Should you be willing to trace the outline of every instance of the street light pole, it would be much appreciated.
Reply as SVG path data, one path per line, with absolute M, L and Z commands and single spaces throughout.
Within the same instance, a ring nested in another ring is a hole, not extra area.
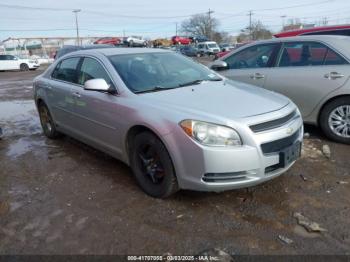
M 76 27 L 77 40 L 77 44 L 78 46 L 81 45 L 80 41 L 79 32 L 78 17 L 78 12 L 82 11 L 80 10 L 82 9 L 75 9 L 74 8 L 73 13 L 75 13 Z

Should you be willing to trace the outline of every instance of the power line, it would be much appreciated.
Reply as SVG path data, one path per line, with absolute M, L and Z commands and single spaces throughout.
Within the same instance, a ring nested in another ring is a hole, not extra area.
M 87 10 L 84 9 L 84 13 L 99 15 L 106 16 L 117 16 L 120 18 L 124 18 L 145 19 L 162 19 L 183 18 L 190 17 L 194 15 L 196 14 L 193 14 L 177 16 L 145 16 L 127 15 L 115 13 L 110 13 L 97 11 Z M 28 10 L 49 11 L 58 11 L 62 12 L 63 11 L 72 11 L 72 9 L 55 8 L 37 7 L 28 6 L 16 5 L 0 4 L 0 8 L 1 7 L 16 9 Z M 202 13 L 196 13 L 199 14 L 204 14 L 204 12 Z
M 296 8 L 308 6 L 320 5 L 321 4 L 332 2 L 336 1 L 334 0 L 325 0 L 327 1 L 315 2 L 306 4 L 302 4 L 290 6 L 280 7 L 274 8 L 258 9 L 253 10 L 255 11 L 265 11 L 282 10 Z
M 249 10 L 253 12 L 262 11 L 268 11 L 281 10 L 297 8 L 302 7 L 308 6 L 312 6 L 319 5 L 335 1 L 336 0 L 325 0 L 327 1 L 315 2 L 304 4 L 295 5 L 282 7 L 273 8 L 259 9 L 255 9 Z M 220 12 L 219 14 L 223 14 L 228 16 L 220 19 L 225 19 L 237 16 L 245 16 L 245 12 L 241 12 L 233 14 L 224 13 Z
M 17 9 L 30 10 L 34 10 L 51 11 L 71 11 L 72 9 L 54 8 L 37 7 L 27 6 L 16 5 L 0 4 L 0 7 L 10 8 Z

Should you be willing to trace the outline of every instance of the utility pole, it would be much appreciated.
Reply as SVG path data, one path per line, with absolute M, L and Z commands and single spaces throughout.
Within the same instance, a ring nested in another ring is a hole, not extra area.
M 280 16 L 282 20 L 282 31 L 284 31 L 285 23 L 285 18 L 288 16 L 285 15 L 281 15 L 283 16 Z
M 210 39 L 211 41 L 212 39 L 212 25 L 211 14 L 215 12 L 210 9 L 208 11 L 209 26 L 209 30 L 208 35 Z
M 176 32 L 175 36 L 177 36 L 178 32 L 178 23 L 176 21 L 175 25 L 176 23 Z
M 248 14 L 249 18 L 249 32 L 250 40 L 253 40 L 252 33 L 252 17 L 253 13 L 251 9 Z
M 322 21 L 322 25 L 325 26 L 328 24 L 328 18 L 327 17 L 323 17 Z
M 81 9 L 75 9 L 74 8 L 73 13 L 75 13 L 76 27 L 77 43 L 78 47 L 79 46 L 81 45 L 80 41 L 79 32 L 78 17 L 78 12 L 81 12 Z

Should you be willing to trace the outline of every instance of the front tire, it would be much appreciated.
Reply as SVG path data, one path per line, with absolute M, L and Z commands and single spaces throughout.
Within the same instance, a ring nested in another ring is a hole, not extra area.
M 20 67 L 20 71 L 28 71 L 29 70 L 29 66 L 26 64 L 21 64 Z
M 51 115 L 48 108 L 47 107 L 42 101 L 38 106 L 39 115 L 42 128 L 45 136 L 51 139 L 55 139 L 61 136 L 61 133 L 58 132 L 55 125 Z
M 165 198 L 173 194 L 179 190 L 174 168 L 172 161 L 168 152 L 164 145 L 160 140 L 160 139 L 150 132 L 144 132 L 135 136 L 130 155 L 130 164 L 136 179 L 139 185 L 144 192 L 153 197 L 160 198 Z
M 325 106 L 322 111 L 320 115 L 319 122 L 321 128 L 325 135 L 330 139 L 341 143 L 350 144 L 350 97 L 343 97 L 332 101 Z

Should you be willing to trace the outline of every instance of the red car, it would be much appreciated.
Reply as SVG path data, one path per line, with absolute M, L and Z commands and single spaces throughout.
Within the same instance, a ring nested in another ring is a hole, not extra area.
M 185 37 L 177 36 L 173 36 L 171 39 L 173 44 L 175 45 L 179 44 L 183 45 L 187 45 L 191 43 L 191 39 Z
M 234 50 L 235 50 L 240 47 L 253 42 L 254 41 L 246 41 L 248 42 L 237 43 L 235 44 L 235 48 L 232 50 L 226 51 L 222 51 L 218 53 L 215 54 L 214 60 L 218 59 L 219 58 L 224 56 Z
M 285 37 L 291 37 L 301 35 L 341 35 L 350 36 L 350 25 L 339 25 L 335 26 L 327 26 L 317 27 L 302 29 L 288 31 L 275 34 L 274 37 L 278 38 Z
M 122 42 L 121 41 L 119 38 L 115 37 L 103 37 L 105 38 L 101 38 L 95 41 L 94 44 L 103 44 L 118 45 Z

